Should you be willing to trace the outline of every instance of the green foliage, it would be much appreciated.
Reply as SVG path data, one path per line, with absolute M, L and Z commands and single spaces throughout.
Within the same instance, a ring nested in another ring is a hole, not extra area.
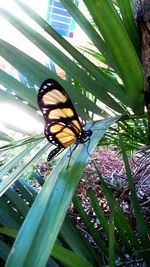
M 43 253 L 41 254 L 39 259 L 40 263 L 36 262 L 36 266 L 48 266 L 50 265 L 60 267 L 62 262 L 66 266 L 72 267 L 79 266 L 99 266 L 99 261 L 104 267 L 109 261 L 109 266 L 122 266 L 140 263 L 149 262 L 149 245 L 148 236 L 149 232 L 144 222 L 136 195 L 131 195 L 132 203 L 134 207 L 137 225 L 142 226 L 137 237 L 131 228 L 127 219 L 122 209 L 119 204 L 113 196 L 111 191 L 108 187 L 101 175 L 99 170 L 95 164 L 96 170 L 100 178 L 102 187 L 110 209 L 110 218 L 108 219 L 99 205 L 98 201 L 92 188 L 88 188 L 87 192 L 92 208 L 96 215 L 101 227 L 101 232 L 105 233 L 102 240 L 98 231 L 91 222 L 89 217 L 78 198 L 75 194 L 73 200 L 74 205 L 81 219 L 85 224 L 87 231 L 95 242 L 97 247 L 95 252 L 92 244 L 90 245 L 86 239 L 86 235 L 81 234 L 74 225 L 71 219 L 66 215 L 59 230 L 58 236 L 50 253 L 48 253 L 47 264 L 41 264 Z M 33 267 L 35 263 L 34 254 L 34 243 L 31 246 L 31 256 L 26 258 L 26 251 L 29 247 L 30 239 L 33 241 L 35 223 L 33 218 L 29 218 L 33 212 L 35 220 L 39 220 L 35 212 L 35 206 L 43 192 L 48 186 L 48 181 L 45 182 L 39 174 L 33 173 L 34 176 L 40 178 L 40 183 L 44 185 L 39 195 L 36 189 L 20 178 L 11 189 L 8 189 L 0 200 L 0 208 L 1 226 L 0 228 L 1 242 L 0 256 L 5 263 L 9 254 L 9 259 L 6 266 L 15 266 L 15 262 L 16 252 L 13 257 L 9 253 L 12 246 L 19 251 L 17 262 L 18 266 L 30 266 L 31 261 Z M 44 222 L 44 217 L 42 217 L 42 223 L 38 226 L 41 233 L 41 239 L 36 231 L 36 237 L 39 247 L 39 239 L 41 247 L 44 239 L 47 244 L 48 236 L 44 237 L 44 227 L 49 226 L 51 220 L 54 220 L 56 215 L 53 213 L 48 218 L 48 226 Z M 130 172 L 125 152 L 123 152 L 127 173 Z M 132 176 L 129 180 L 130 190 L 134 192 L 134 188 L 132 184 Z M 56 207 L 59 198 L 53 196 Z M 41 213 L 44 207 L 43 205 L 38 216 L 41 217 Z M 66 184 L 64 194 L 70 193 L 70 191 L 66 192 Z M 54 222 L 50 228 L 53 232 Z M 59 202 L 60 208 L 61 210 L 63 205 Z M 35 254 L 38 258 L 37 248 Z M 53 173 L 49 176 L 52 180 Z M 72 185 L 67 180 L 69 187 Z M 57 221 L 60 225 L 60 220 L 56 220 L 55 224 Z M 48 205 L 46 212 L 48 214 Z M 27 229 L 24 228 L 27 223 Z M 145 233 L 142 231 L 145 227 Z M 14 238 L 16 240 L 13 246 Z M 20 244 L 22 238 L 23 244 Z M 53 212 L 50 207 L 50 212 Z M 61 203 L 63 200 L 61 196 Z
M 133 116 L 125 116 L 127 117 L 122 117 L 118 122 L 118 123 L 111 126 L 105 134 L 100 143 L 100 145 L 109 147 L 114 147 L 119 153 L 121 152 L 120 147 L 120 141 L 119 137 L 119 133 L 123 139 L 126 151 L 128 155 L 132 155 L 134 151 L 140 147 L 146 146 L 149 145 L 148 131 L 148 127 L 147 120 L 146 116 L 142 118 Z
M 51 59 L 61 68 L 69 79 L 63 79 L 57 76 L 56 70 L 48 68 L 6 41 L 0 39 L 0 55 L 11 64 L 19 73 L 23 74 L 31 86 L 24 85 L 15 78 L 0 70 L 1 83 L 6 90 L 0 89 L 0 103 L 5 102 L 16 106 L 39 121 L 43 123 L 41 116 L 38 112 L 37 99 L 37 89 L 45 79 L 50 78 L 57 79 L 65 89 L 72 100 L 80 117 L 85 121 L 98 117 L 103 120 L 90 124 L 86 127 L 94 129 L 88 149 L 91 154 L 99 142 L 119 145 L 118 130 L 122 136 L 125 144 L 125 148 L 129 151 L 143 144 L 148 145 L 148 140 L 146 134 L 146 121 L 144 113 L 143 82 L 143 75 L 139 55 L 139 44 L 137 28 L 130 5 L 130 1 L 114 1 L 104 0 L 84 1 L 90 13 L 95 24 L 95 28 L 70 0 L 60 0 L 88 36 L 98 50 L 97 55 L 98 64 L 94 64 L 73 46 L 58 34 L 51 26 L 20 0 L 12 0 L 27 14 L 51 37 L 59 44 L 59 48 L 8 10 L 0 9 L 0 14 Z M 0 242 L 0 255 L 4 262 L 7 260 L 6 267 L 31 267 L 53 266 L 60 267 L 62 262 L 64 266 L 97 266 L 107 264 L 109 259 L 110 266 L 122 264 L 127 261 L 126 256 L 129 255 L 129 264 L 133 254 L 147 263 L 147 230 L 145 226 L 143 237 L 141 233 L 141 225 L 143 221 L 139 219 L 136 213 L 140 239 L 137 239 L 124 214 L 102 178 L 101 182 L 111 213 L 109 222 L 105 217 L 92 193 L 91 202 L 100 221 L 109 242 L 100 240 L 97 232 L 90 223 L 87 215 L 83 212 L 83 218 L 86 222 L 87 226 L 100 250 L 105 256 L 104 262 L 73 225 L 69 218 L 65 218 L 67 208 L 72 198 L 85 166 L 88 161 L 87 145 L 80 145 L 71 158 L 71 165 L 67 170 L 68 151 L 61 157 L 45 183 L 39 175 L 35 175 L 42 186 L 41 192 L 37 195 L 37 191 L 26 182 L 17 178 L 27 175 L 26 171 L 32 170 L 34 163 L 39 162 L 49 148 L 49 144 L 45 144 L 43 135 L 36 133 L 32 135 L 28 132 L 24 131 L 25 136 L 21 139 L 17 140 L 1 131 L 0 138 L 4 142 L 0 148 L 0 153 L 2 165 L 0 169 L 0 175 L 1 183 L 0 192 L 2 196 L 0 200 L 0 219 L 2 238 Z M 130 177 L 129 182 L 133 195 L 133 201 L 135 212 L 139 211 L 138 203 L 134 193 Z M 119 235 L 124 248 L 122 250 L 115 237 L 115 228 Z M 12 124 L 11 129 L 17 133 L 21 131 L 18 126 L 15 130 Z M 103 61 L 107 64 L 107 70 L 100 66 Z M 13 149 L 18 147 L 22 148 L 16 155 Z M 119 129 L 112 125 L 118 120 Z M 77 209 L 82 208 L 79 202 Z M 15 188 L 11 187 L 15 181 Z M 17 237 L 13 245 L 13 238 Z M 63 47 L 65 53 L 61 52 Z M 10 126 L 8 121 L 6 126 Z M 107 134 L 107 129 L 111 127 Z

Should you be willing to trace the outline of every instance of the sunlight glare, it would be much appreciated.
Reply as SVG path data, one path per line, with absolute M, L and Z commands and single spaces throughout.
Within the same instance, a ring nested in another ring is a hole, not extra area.
M 40 133 L 42 131 L 43 125 L 29 115 L 24 112 L 16 107 L 10 104 L 5 103 L 0 105 L 0 121 L 5 122 L 10 122 L 13 126 L 21 129 L 25 131 L 26 132 L 38 132 Z

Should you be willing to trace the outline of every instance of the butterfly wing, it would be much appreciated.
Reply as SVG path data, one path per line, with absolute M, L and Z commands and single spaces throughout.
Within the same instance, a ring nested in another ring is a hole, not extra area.
M 38 104 L 43 114 L 45 121 L 45 127 L 44 131 L 46 136 L 49 141 L 57 146 L 57 148 L 51 152 L 48 158 L 51 159 L 61 150 L 69 146 L 74 143 L 78 143 L 79 136 L 83 136 L 83 129 L 77 114 L 69 97 L 67 94 L 58 82 L 52 79 L 47 79 L 49 80 L 44 81 L 40 88 L 38 95 Z

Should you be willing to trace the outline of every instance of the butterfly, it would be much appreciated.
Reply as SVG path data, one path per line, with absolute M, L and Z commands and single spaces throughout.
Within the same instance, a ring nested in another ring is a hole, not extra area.
M 86 142 L 91 139 L 90 138 L 92 134 L 92 130 L 84 130 L 75 109 L 68 95 L 60 84 L 55 80 L 51 79 L 47 79 L 47 80 L 43 82 L 39 90 L 38 95 L 38 99 L 37 99 L 39 107 L 42 112 L 45 122 L 44 132 L 46 137 L 48 141 L 57 146 L 49 154 L 47 160 L 50 161 L 63 150 L 68 147 L 69 147 L 73 144 L 75 144 L 74 150 L 78 145 Z M 69 154 L 71 155 L 73 151 Z

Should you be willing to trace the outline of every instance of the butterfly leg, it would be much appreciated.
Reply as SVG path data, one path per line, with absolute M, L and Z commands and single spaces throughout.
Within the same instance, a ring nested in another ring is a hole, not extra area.
M 78 144 L 76 143 L 73 149 L 71 151 L 71 147 L 70 150 L 70 154 L 68 155 L 69 159 L 67 164 L 67 168 L 68 170 L 69 166 L 72 154 L 73 154 L 73 152 L 76 148 Z
M 89 150 L 90 139 L 89 137 L 87 145 L 87 152 L 90 157 L 92 156 L 89 151 L 88 148 Z
M 92 156 L 89 151 L 88 152 L 90 142 L 90 138 L 86 139 L 83 143 L 82 141 L 83 144 L 87 142 L 88 142 L 87 145 L 87 152 L 90 157 Z

